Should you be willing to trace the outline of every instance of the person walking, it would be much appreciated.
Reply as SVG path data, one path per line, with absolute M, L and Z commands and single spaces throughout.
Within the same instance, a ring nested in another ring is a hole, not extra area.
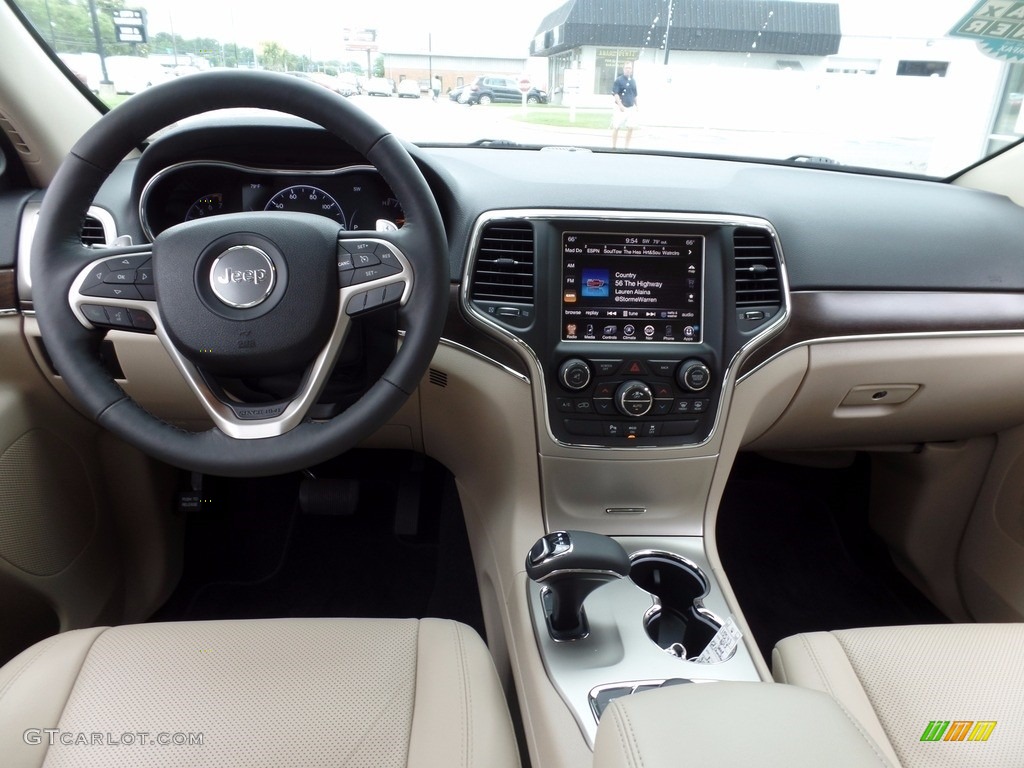
M 615 107 L 612 118 L 612 147 L 617 150 L 619 133 L 621 129 L 625 128 L 624 147 L 628 149 L 633 131 L 637 124 L 637 115 L 638 105 L 636 80 L 632 77 L 633 69 L 633 62 L 627 62 L 623 67 L 623 72 L 614 82 L 612 90 Z
M 432 80 L 431 84 L 431 88 L 433 96 L 433 101 L 437 101 L 442 89 L 442 82 L 439 76 L 435 75 Z

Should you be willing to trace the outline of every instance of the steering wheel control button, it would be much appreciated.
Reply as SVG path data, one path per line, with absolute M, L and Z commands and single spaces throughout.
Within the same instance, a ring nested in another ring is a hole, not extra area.
M 95 325 L 107 325 L 109 321 L 104 307 L 99 305 L 89 304 L 82 304 L 81 309 L 82 313 L 89 321 Z
M 379 264 L 393 268 L 397 273 L 403 269 L 397 257 L 386 245 L 378 245 L 375 250 L 375 254 L 378 259 Z
M 632 417 L 638 417 L 646 415 L 653 406 L 654 398 L 650 388 L 643 382 L 634 380 L 623 383 L 616 392 L 615 401 L 618 410 L 624 415 Z
M 571 359 L 564 362 L 559 369 L 558 379 L 565 388 L 571 391 L 579 391 L 585 389 L 591 383 L 591 374 L 590 369 L 585 361 L 578 359 Z
M 680 366 L 677 372 L 677 383 L 684 389 L 694 392 L 698 392 L 704 390 L 710 384 L 711 376 L 710 371 L 706 365 L 700 360 L 692 359 L 683 362 Z
M 104 269 L 108 271 L 129 270 L 135 270 L 152 260 L 150 254 L 143 254 L 141 255 L 116 257 L 108 260 L 103 263 Z
M 153 273 L 151 264 L 148 262 L 136 271 L 135 284 L 138 285 L 153 285 Z
M 123 307 L 106 307 L 107 321 L 108 325 L 117 328 L 134 328 L 127 308 Z
M 384 304 L 389 304 L 400 301 L 406 287 L 405 281 L 402 281 L 390 284 L 385 287 Z
M 237 309 L 242 309 L 256 306 L 266 300 L 273 290 L 276 280 L 276 274 L 273 262 L 267 253 L 261 249 L 251 245 L 242 245 L 229 248 L 222 253 L 212 263 L 209 274 L 209 284 L 215 297 L 226 306 Z
M 141 300 L 142 297 L 136 286 L 129 284 L 114 284 L 103 283 L 87 288 L 83 287 L 79 292 L 84 295 L 96 297 L 131 300 Z
M 105 273 L 103 277 L 103 282 L 107 284 L 134 284 L 136 281 L 136 270 L 118 270 Z
M 129 308 L 128 313 L 134 328 L 141 331 L 154 331 L 156 327 L 155 323 L 150 315 L 143 311 Z

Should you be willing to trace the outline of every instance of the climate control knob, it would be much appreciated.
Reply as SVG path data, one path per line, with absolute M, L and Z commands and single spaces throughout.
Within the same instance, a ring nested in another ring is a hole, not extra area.
M 640 417 L 645 415 L 651 410 L 654 400 L 653 394 L 649 386 L 642 381 L 632 380 L 623 383 L 617 388 L 614 403 L 621 414 L 631 417 Z
M 571 391 L 579 391 L 588 387 L 591 381 L 591 373 L 589 365 L 583 360 L 579 359 L 568 359 L 559 367 L 558 377 L 559 381 L 564 388 Z
M 684 389 L 693 392 L 699 392 L 707 388 L 711 381 L 711 372 L 705 363 L 697 359 L 690 359 L 682 362 L 677 371 L 676 378 L 679 385 Z

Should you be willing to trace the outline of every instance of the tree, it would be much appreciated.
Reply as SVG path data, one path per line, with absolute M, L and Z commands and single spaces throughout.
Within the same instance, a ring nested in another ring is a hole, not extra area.
M 374 60 L 372 72 L 372 76 L 377 77 L 384 77 L 385 74 L 384 59 L 383 55 L 378 54 Z
M 260 63 L 263 69 L 282 71 L 286 63 L 287 52 L 279 43 L 272 41 L 264 41 L 260 46 L 262 50 Z

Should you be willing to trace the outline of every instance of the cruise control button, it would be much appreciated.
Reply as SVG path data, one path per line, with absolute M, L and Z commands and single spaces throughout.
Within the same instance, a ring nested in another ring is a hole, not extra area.
M 373 252 L 363 252 L 353 254 L 353 263 L 356 268 L 367 267 L 378 265 L 381 263 L 379 258 Z
M 371 242 L 359 240 L 345 240 L 339 242 L 339 251 L 343 250 L 353 255 L 364 253 L 368 253 L 372 254 L 375 250 L 376 244 Z
M 354 269 L 353 255 L 339 249 L 338 256 L 337 265 L 339 272 L 344 271 L 349 271 Z
M 378 259 L 380 264 L 386 266 L 393 268 L 397 273 L 403 269 L 401 263 L 395 254 L 385 245 L 378 245 L 374 252 Z
M 385 269 L 378 266 L 357 267 L 353 273 L 352 285 L 356 285 L 385 277 L 392 273 Z M 355 257 L 358 266 L 358 257 Z

